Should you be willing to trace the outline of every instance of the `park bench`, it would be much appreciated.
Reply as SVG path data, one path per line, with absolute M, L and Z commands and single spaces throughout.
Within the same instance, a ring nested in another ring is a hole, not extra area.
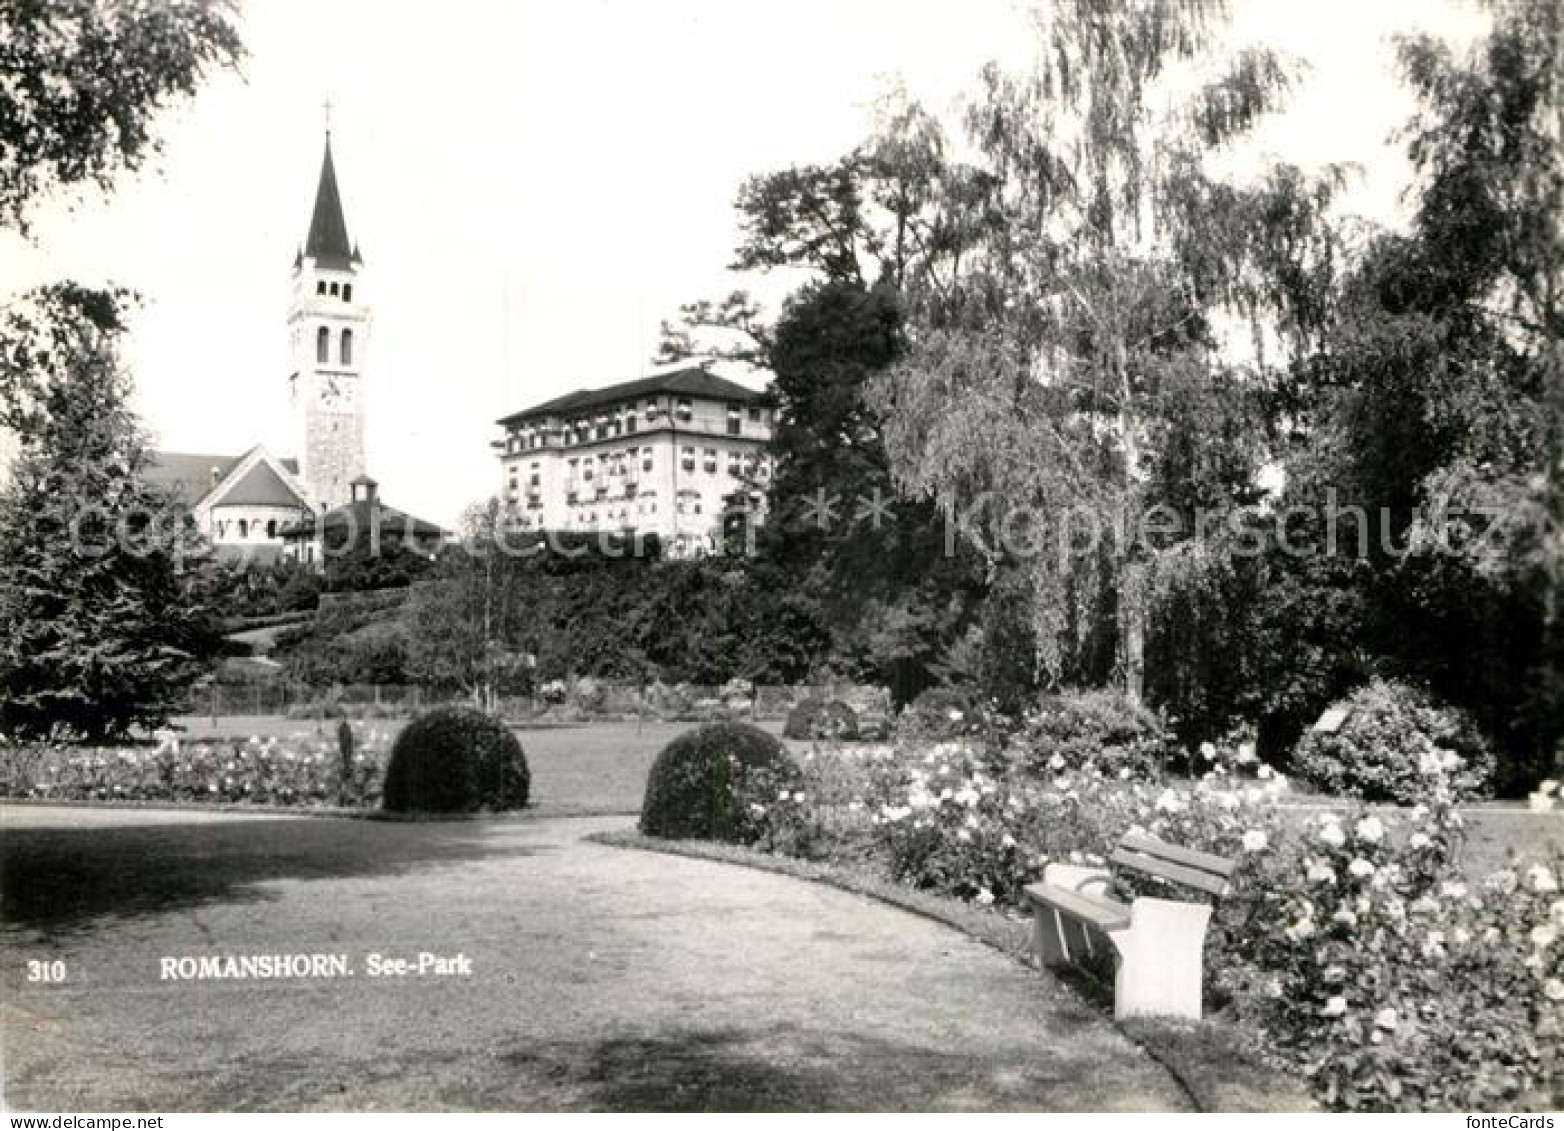
M 1108 894 L 1114 876 L 1110 869 L 1058 864 L 1045 866 L 1043 881 L 1024 889 L 1034 911 L 1034 942 L 1041 964 L 1056 967 L 1106 955 L 1115 958 L 1115 1017 L 1150 1015 L 1201 1018 L 1203 946 L 1211 905 L 1137 895 L 1128 905 Z M 1235 862 L 1212 854 L 1179 847 L 1142 834 L 1128 834 L 1118 845 L 1108 861 L 1113 867 L 1217 896 L 1227 895 Z

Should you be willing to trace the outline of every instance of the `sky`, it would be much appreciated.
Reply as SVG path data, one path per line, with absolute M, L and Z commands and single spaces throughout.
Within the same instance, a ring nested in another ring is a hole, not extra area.
M 142 296 L 127 346 L 138 411 L 160 447 L 235 454 L 258 442 L 290 455 L 285 318 L 292 257 L 304 238 L 320 166 L 328 101 L 333 151 L 349 230 L 366 259 L 360 293 L 373 307 L 366 373 L 368 465 L 389 503 L 450 525 L 465 506 L 499 490 L 499 466 L 490 446 L 497 417 L 570 390 L 632 379 L 648 373 L 661 322 L 683 303 L 754 283 L 727 272 L 737 234 L 732 202 L 745 176 L 839 156 L 864 137 L 877 95 L 896 82 L 934 111 L 949 113 L 987 60 L 1023 66 L 1036 40 L 1020 0 L 535 0 L 444 0 L 440 5 L 363 0 L 250 0 L 241 24 L 250 57 L 159 118 L 162 156 L 106 193 L 84 190 L 41 201 L 31 240 L 0 232 L 0 295 L 61 278 L 129 286 Z M 1266 125 L 1256 151 L 1303 165 L 1350 161 L 1364 168 L 1342 207 L 1393 224 L 1409 171 L 1390 136 L 1412 107 L 1394 72 L 1388 36 L 1420 28 L 1461 41 L 1482 26 L 1471 0 L 1234 0 L 1233 43 L 1261 41 L 1305 60 L 1308 72 L 1288 111 Z

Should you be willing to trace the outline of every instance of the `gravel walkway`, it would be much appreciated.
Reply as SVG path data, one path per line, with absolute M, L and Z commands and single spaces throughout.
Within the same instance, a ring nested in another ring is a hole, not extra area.
M 432 1109 L 534 1110 L 1178 1109 L 1184 1097 L 1167 1073 L 1055 983 L 938 924 L 840 892 L 756 870 L 583 843 L 587 833 L 630 826 L 629 819 L 512 819 L 412 824 L 333 819 L 30 807 L 0 808 L 0 924 L 4 1101 L 10 1108 L 64 1110 Z M 205 956 L 320 955 L 314 975 L 270 980 L 165 980 Z M 65 963 L 63 986 L 26 982 L 28 960 Z M 370 975 L 401 958 L 415 971 L 423 953 L 445 960 L 421 973 Z

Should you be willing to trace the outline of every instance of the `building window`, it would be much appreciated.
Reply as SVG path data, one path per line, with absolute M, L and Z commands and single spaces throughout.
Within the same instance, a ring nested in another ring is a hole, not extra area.
M 758 407 L 751 407 L 748 411 L 750 421 L 758 423 L 762 418 L 761 409 Z
M 693 447 L 683 447 L 681 454 L 681 466 L 683 470 L 693 472 L 695 468 L 695 451 Z
M 326 326 L 320 326 L 317 331 L 317 362 L 322 364 L 329 363 L 330 331 Z
M 716 474 L 718 469 L 718 454 L 716 450 L 712 449 L 705 449 L 703 463 L 704 471 L 708 474 Z
M 686 423 L 690 422 L 692 418 L 692 404 L 689 398 L 679 398 L 677 402 L 677 416 L 680 421 Z
M 347 366 L 353 364 L 353 337 L 351 329 L 344 329 L 341 334 L 340 347 L 340 361 L 342 365 Z
M 740 406 L 736 404 L 729 404 L 727 408 L 727 432 L 732 435 L 740 435 L 742 428 L 742 419 Z
M 268 520 L 266 524 L 266 537 L 269 539 L 275 539 L 277 535 L 277 525 L 276 520 Z
M 326 294 L 326 282 L 322 280 L 317 282 L 317 288 L 316 292 L 318 295 L 322 295 Z
M 345 302 L 352 302 L 352 283 L 344 283 L 342 289 L 342 297 Z
M 249 527 L 248 520 L 240 519 L 238 522 L 238 534 L 239 538 L 243 539 L 248 537 L 248 529 Z
M 329 289 L 330 296 L 337 296 L 339 293 L 339 285 L 335 282 L 331 282 Z

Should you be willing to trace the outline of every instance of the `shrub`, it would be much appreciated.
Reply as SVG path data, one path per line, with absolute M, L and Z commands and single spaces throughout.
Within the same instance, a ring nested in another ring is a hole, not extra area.
M 574 681 L 569 690 L 567 702 L 585 716 L 593 716 L 601 713 L 606 705 L 607 699 L 607 689 L 600 680 L 587 676 Z
M 468 707 L 441 707 L 416 718 L 399 734 L 392 749 L 384 789 L 384 809 L 400 812 L 467 812 L 518 809 L 526 806 L 531 780 L 521 743 L 502 722 Z
M 690 715 L 693 710 L 694 698 L 686 684 L 680 684 L 671 686 L 659 680 L 652 683 L 645 690 L 644 701 L 653 713 L 665 719 L 675 719 Z
M 1157 777 L 1176 752 L 1176 743 L 1161 716 L 1114 691 L 1096 689 L 1049 696 L 1025 715 L 1013 745 L 1023 763 L 1033 770 L 1050 772 L 1094 766 L 1111 776 L 1120 775 L 1127 769 L 1132 777 Z
M 1322 789 L 1367 800 L 1413 804 L 1427 799 L 1435 785 L 1447 785 L 1457 800 L 1490 792 L 1495 768 L 1494 755 L 1468 714 L 1458 708 L 1440 704 L 1421 690 L 1397 681 L 1374 680 L 1335 705 L 1349 713 L 1336 732 L 1307 731 L 1294 754 L 1294 772 Z
M 944 686 L 927 688 L 906 705 L 896 720 L 895 734 L 898 739 L 909 742 L 936 742 L 954 739 L 967 733 L 975 716 L 980 713 L 980 699 L 975 692 L 965 688 Z
M 286 670 L 290 680 L 316 688 L 327 688 L 340 683 L 377 684 L 400 684 L 407 681 L 408 633 L 401 619 L 361 620 L 367 614 L 354 610 L 342 610 L 317 624 L 313 632 L 283 654 Z M 384 619 L 387 614 L 382 611 L 376 614 Z
M 737 700 L 752 700 L 755 693 L 755 687 L 753 681 L 740 677 L 734 677 L 722 685 L 719 696 L 726 701 Z
M 755 843 L 767 833 L 771 809 L 798 782 L 799 772 L 781 742 L 766 732 L 742 723 L 715 722 L 678 736 L 663 749 L 650 770 L 640 824 L 642 833 L 674 839 L 702 838 L 737 844 Z
M 816 697 L 809 697 L 802 700 L 791 709 L 784 725 L 783 737 L 794 739 L 815 739 L 822 738 L 848 740 L 856 738 L 858 732 L 857 715 L 850 706 L 838 700 L 829 700 Z

